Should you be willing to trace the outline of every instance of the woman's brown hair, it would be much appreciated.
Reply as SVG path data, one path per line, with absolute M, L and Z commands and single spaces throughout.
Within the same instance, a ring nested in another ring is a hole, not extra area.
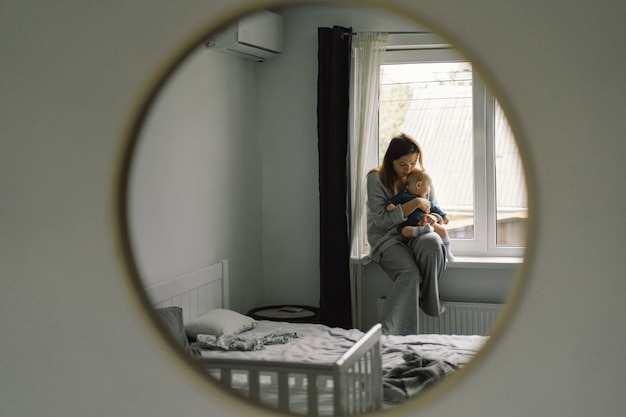
M 395 194 L 394 186 L 398 176 L 393 168 L 393 161 L 394 161 L 408 154 L 417 153 L 419 165 L 423 170 L 422 151 L 421 147 L 417 141 L 409 135 L 402 133 L 392 138 L 388 146 L 381 165 L 373 170 L 378 171 L 382 182 L 385 187 L 391 194 Z

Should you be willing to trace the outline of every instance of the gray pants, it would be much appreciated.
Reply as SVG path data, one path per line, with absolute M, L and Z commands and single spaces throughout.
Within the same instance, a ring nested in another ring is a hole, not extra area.
M 399 243 L 391 246 L 383 252 L 379 264 L 392 280 L 393 284 L 386 297 L 381 320 L 384 333 L 402 335 L 419 333 L 419 310 L 420 306 L 425 313 L 432 316 L 438 316 L 446 310 L 439 298 L 439 279 L 445 268 L 445 251 L 440 237 L 435 233 L 429 233 L 410 240 L 406 245 Z

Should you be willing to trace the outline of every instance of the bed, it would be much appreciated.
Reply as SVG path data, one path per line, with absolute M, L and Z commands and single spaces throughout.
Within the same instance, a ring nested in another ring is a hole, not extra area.
M 379 323 L 365 332 L 355 329 L 332 328 L 321 324 L 309 323 L 294 323 L 258 320 L 230 310 L 228 302 L 228 260 L 223 261 L 192 273 L 146 289 L 155 309 L 181 346 L 217 381 L 235 392 L 263 406 L 294 414 L 313 415 L 358 415 L 394 406 L 420 393 L 466 364 L 482 347 L 487 340 L 486 336 L 419 335 L 403 336 L 383 335 Z

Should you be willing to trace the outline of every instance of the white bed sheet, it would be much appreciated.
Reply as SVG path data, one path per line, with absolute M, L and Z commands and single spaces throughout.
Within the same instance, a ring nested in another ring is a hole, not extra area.
M 298 337 L 284 344 L 266 345 L 264 349 L 255 351 L 232 351 L 226 352 L 222 351 L 202 350 L 200 356 L 210 358 L 218 358 L 223 357 L 272 361 L 329 364 L 334 362 L 365 333 L 355 329 L 349 330 L 338 328 L 332 328 L 324 325 L 307 323 L 303 324 L 260 320 L 254 329 L 241 333 L 244 336 L 260 336 L 274 332 L 297 333 Z
M 359 330 L 353 329 L 332 328 L 321 324 L 276 322 L 260 320 L 254 329 L 242 333 L 242 335 L 262 335 L 274 332 L 298 333 L 298 337 L 285 344 L 273 345 L 267 345 L 264 350 L 240 352 L 229 352 L 202 350 L 202 357 L 225 357 L 248 359 L 288 361 L 307 363 L 320 363 L 325 364 L 332 363 L 340 357 L 345 351 L 365 334 Z M 401 336 L 393 335 L 383 335 L 381 339 L 383 353 L 392 349 L 401 350 L 410 350 L 425 358 L 436 360 L 443 360 L 455 365 L 461 366 L 469 362 L 488 340 L 488 336 L 470 335 L 451 335 L 426 334 Z M 395 365 L 396 360 L 395 355 L 383 355 L 384 367 Z

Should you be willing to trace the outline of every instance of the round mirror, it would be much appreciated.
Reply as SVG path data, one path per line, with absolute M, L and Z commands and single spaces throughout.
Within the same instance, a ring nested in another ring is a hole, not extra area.
M 473 64 L 443 38 L 425 26 L 381 10 L 333 3 L 259 10 L 215 29 L 186 49 L 154 85 L 137 119 L 123 174 L 123 233 L 144 302 L 159 318 L 159 326 L 191 361 L 225 386 L 263 406 L 298 414 L 358 414 L 412 404 L 438 390 L 440 381 L 463 373 L 470 361 L 492 343 L 494 325 L 499 324 L 512 300 L 510 295 L 525 251 L 528 210 L 526 185 L 518 147 L 504 112 Z M 381 164 L 391 138 L 401 133 L 414 137 L 422 147 L 422 165 L 432 178 L 443 223 L 430 231 L 449 244 L 449 258 L 443 265 L 437 293 L 446 312 L 418 312 L 413 334 L 386 334 L 379 324 L 392 303 L 388 299 L 393 282 L 372 254 L 366 235 L 365 179 L 368 172 Z M 327 80 L 329 62 L 337 62 L 343 85 Z M 339 49 L 344 54 L 329 61 L 327 55 Z M 336 148 L 337 130 L 347 133 Z

